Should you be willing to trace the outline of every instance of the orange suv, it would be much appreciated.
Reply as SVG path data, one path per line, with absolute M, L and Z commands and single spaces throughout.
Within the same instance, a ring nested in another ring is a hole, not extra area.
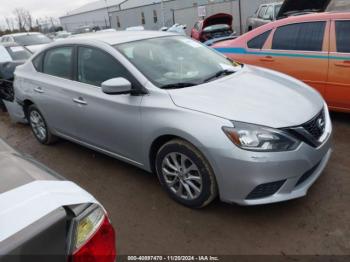
M 270 23 L 245 34 L 238 38 L 231 40 L 217 43 L 212 47 L 238 62 L 259 66 L 282 72 L 301 80 L 307 84 L 313 87 L 321 93 L 327 102 L 331 110 L 350 112 L 350 13 L 320 13 L 291 17 Z

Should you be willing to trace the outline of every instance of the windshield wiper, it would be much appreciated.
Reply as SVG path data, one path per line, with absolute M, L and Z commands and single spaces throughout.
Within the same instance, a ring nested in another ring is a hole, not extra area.
M 225 69 L 223 70 L 218 71 L 215 75 L 214 75 L 206 79 L 205 79 L 203 83 L 209 82 L 213 80 L 222 76 L 230 75 L 236 72 L 231 70 Z
M 192 83 L 178 82 L 180 83 L 176 83 L 164 85 L 159 88 L 164 89 L 177 89 L 184 88 L 188 87 L 195 86 L 198 84 Z

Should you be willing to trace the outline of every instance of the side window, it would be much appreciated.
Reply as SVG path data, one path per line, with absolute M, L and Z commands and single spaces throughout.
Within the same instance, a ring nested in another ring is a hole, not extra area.
M 275 32 L 272 45 L 272 49 L 283 50 L 309 51 L 322 51 L 323 42 L 326 22 L 308 22 L 306 23 L 293 24 L 279 27 Z
M 44 53 L 41 53 L 35 57 L 32 61 L 33 65 L 38 72 L 42 72 L 43 70 L 42 71 L 43 67 L 43 61 Z
M 262 49 L 265 43 L 271 32 L 271 30 L 268 31 L 263 33 L 255 37 L 249 41 L 248 42 L 247 44 L 249 48 L 254 49 Z
M 350 21 L 336 21 L 336 36 L 337 52 L 344 53 L 350 53 L 350 33 L 349 35 L 350 29 Z
M 128 79 L 132 83 L 134 82 L 133 79 L 123 65 L 122 65 L 114 58 L 110 55 L 101 50 L 93 48 L 83 47 L 79 47 L 78 56 L 78 81 L 84 83 L 100 87 L 103 82 L 110 79 L 115 78 L 122 77 Z
M 267 9 L 267 10 L 263 18 L 267 20 L 273 20 L 274 16 L 274 8 L 273 6 L 269 6 Z
M 47 51 L 44 58 L 43 69 L 43 73 L 45 73 L 51 75 L 68 79 L 71 79 L 72 75 L 72 67 L 73 47 L 60 47 L 58 48 L 52 49 Z
M 262 6 L 259 12 L 258 17 L 259 18 L 263 18 L 265 14 L 267 7 L 268 6 Z

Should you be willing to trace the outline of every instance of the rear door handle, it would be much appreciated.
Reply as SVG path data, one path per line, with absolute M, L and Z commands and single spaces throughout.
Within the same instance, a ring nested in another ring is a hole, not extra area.
M 35 90 L 34 91 L 38 93 L 44 93 L 43 89 L 41 87 L 37 87 L 33 89 Z
M 74 102 L 81 105 L 87 105 L 87 103 L 83 98 L 79 97 L 80 98 L 73 99 Z
M 338 62 L 340 63 L 335 63 L 335 66 L 342 67 L 350 67 L 350 61 L 346 60 L 347 61 Z
M 262 58 L 261 57 L 260 61 L 267 62 L 274 62 L 275 61 L 273 57 L 271 56 L 266 56 Z

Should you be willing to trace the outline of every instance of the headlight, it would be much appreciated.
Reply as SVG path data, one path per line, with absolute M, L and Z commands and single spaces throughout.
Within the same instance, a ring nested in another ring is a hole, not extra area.
M 239 147 L 246 150 L 264 152 L 272 152 L 291 151 L 295 149 L 299 146 L 300 142 L 286 133 L 280 130 L 266 127 L 238 122 L 234 122 L 234 127 L 223 127 L 223 130 L 232 142 Z

